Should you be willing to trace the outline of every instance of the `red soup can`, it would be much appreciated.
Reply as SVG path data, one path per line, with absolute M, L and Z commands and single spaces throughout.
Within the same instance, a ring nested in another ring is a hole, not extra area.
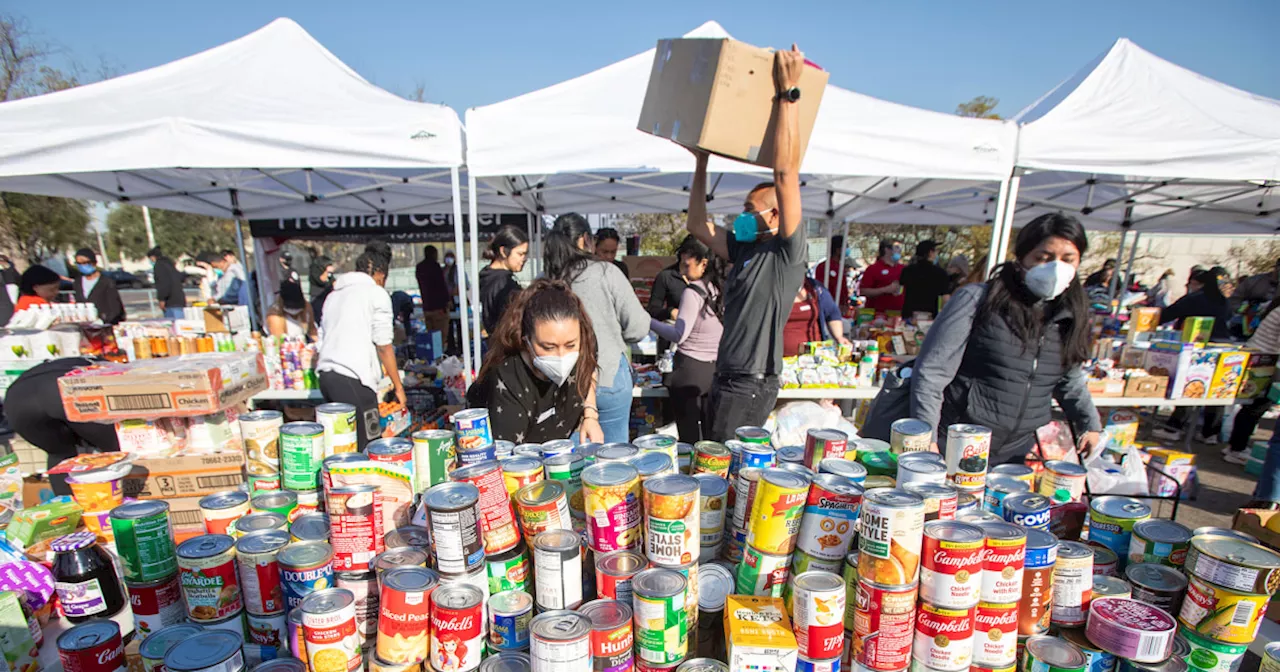
M 925 523 L 920 575 L 921 597 L 925 602 L 934 606 L 955 609 L 966 609 L 978 604 L 983 578 L 982 570 L 985 550 L 985 535 L 982 529 L 976 526 L 956 521 L 938 520 Z
M 334 550 L 334 572 L 361 572 L 369 570 L 374 557 L 384 550 L 383 513 L 382 494 L 377 486 L 332 487 L 328 500 L 331 540 Z
M 437 587 L 431 594 L 431 617 L 429 651 L 430 668 L 437 670 L 474 670 L 479 666 L 484 648 L 484 596 L 480 589 L 468 584 L 451 584 Z
M 176 572 L 168 577 L 148 582 L 126 582 L 137 630 L 136 636 L 140 639 L 166 626 L 187 621 L 187 611 L 182 595 L 179 573 Z
M 610 599 L 599 599 L 585 604 L 579 608 L 579 612 L 591 621 L 592 629 L 590 640 L 591 655 L 597 670 L 617 671 L 630 669 L 633 665 L 633 611 L 630 604 Z
M 127 666 L 123 641 L 118 623 L 105 619 L 95 619 L 75 626 L 58 636 L 56 641 L 60 661 L 65 672 L 126 672 Z
M 428 650 L 431 596 L 437 584 L 437 577 L 431 570 L 420 567 L 398 567 L 388 570 L 382 577 L 382 596 L 376 636 L 376 652 L 379 659 L 392 664 L 412 664 L 421 661 Z
M 633 596 L 632 581 L 636 574 L 649 567 L 649 562 L 641 553 L 629 550 L 623 550 L 596 556 L 595 565 L 596 585 L 599 598 L 616 600 L 631 605 Z
M 495 459 L 455 469 L 449 476 L 451 480 L 470 483 L 479 489 L 479 506 L 481 514 L 481 526 L 487 555 L 496 555 L 514 548 L 520 540 L 520 533 L 515 520 L 515 516 L 500 465 Z
M 895 672 L 911 665 L 918 585 L 892 586 L 874 583 L 860 579 L 856 592 L 854 624 L 854 658 L 860 666 L 880 672 Z

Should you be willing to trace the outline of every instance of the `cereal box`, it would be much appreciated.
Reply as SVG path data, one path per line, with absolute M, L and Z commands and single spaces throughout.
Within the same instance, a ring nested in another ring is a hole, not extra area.
M 1138 333 L 1155 331 L 1158 326 L 1161 309 L 1157 307 L 1138 307 L 1130 310 L 1130 316 L 1129 329 L 1131 336 Z
M 1172 380 L 1176 374 L 1180 355 L 1185 351 L 1200 347 L 1195 345 L 1171 341 L 1156 341 L 1151 343 L 1146 351 L 1142 368 L 1146 369 L 1151 375 L 1167 376 Z
M 1195 495 L 1194 488 L 1196 480 L 1195 454 L 1163 448 L 1151 448 L 1146 450 L 1150 458 L 1148 464 L 1148 486 L 1152 496 L 1171 497 L 1180 489 L 1180 499 L 1189 499 Z
M 1211 317 L 1188 317 L 1184 319 L 1182 329 L 1182 341 L 1190 343 L 1198 343 L 1205 344 L 1209 342 L 1214 325 L 1215 319 Z
M 724 609 L 725 633 L 728 646 L 728 662 L 730 672 L 792 672 L 796 669 L 798 652 L 797 643 L 788 618 L 783 600 L 779 598 L 738 595 L 729 595 Z
M 1234 398 L 1245 377 L 1250 354 L 1245 351 L 1227 350 L 1222 352 L 1219 356 L 1207 397 L 1215 399 L 1227 399 Z
M 1216 370 L 1218 360 L 1223 351 L 1212 347 L 1192 350 L 1184 350 L 1179 355 L 1176 372 L 1169 390 L 1169 399 L 1202 399 L 1206 398 Z
M 1135 409 L 1115 408 L 1107 412 L 1104 422 L 1104 434 L 1106 441 L 1104 448 L 1108 451 L 1122 453 L 1129 447 L 1135 444 L 1139 421 L 1139 414 Z
M 1251 350 L 1249 361 L 1244 380 L 1237 394 L 1238 399 L 1254 399 L 1264 395 L 1271 382 L 1276 370 L 1277 363 L 1280 358 L 1274 354 L 1266 354 Z
M 1146 354 L 1149 347 L 1149 343 L 1127 343 L 1122 347 L 1119 362 L 1119 367 L 1127 369 L 1136 369 L 1143 368 L 1145 363 Z

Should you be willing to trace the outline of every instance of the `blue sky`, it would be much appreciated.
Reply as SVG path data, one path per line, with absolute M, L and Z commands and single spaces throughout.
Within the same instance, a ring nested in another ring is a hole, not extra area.
M 501 0 L 444 3 L 430 0 L 411 2 L 156 1 L 6 0 L 0 11 L 22 16 L 40 37 L 62 49 L 61 59 L 74 59 L 94 71 L 103 58 L 125 73 L 158 65 L 241 36 L 280 16 L 290 16 L 363 76 L 394 93 L 409 94 L 420 82 L 429 101 L 450 105 L 461 113 L 468 107 L 492 103 L 582 74 L 649 48 L 659 38 L 679 35 L 713 18 L 737 38 L 763 46 L 785 46 L 794 41 L 832 74 L 831 83 L 892 101 L 947 112 L 977 94 L 1000 98 L 999 112 L 1010 116 L 1124 36 L 1165 58 L 1219 80 L 1262 95 L 1280 99 L 1280 43 L 1273 30 L 1280 25 L 1280 3 L 1274 0 L 1054 2 L 949 0 L 881 2 L 713 2 L 649 0 L 642 2 L 517 2 Z

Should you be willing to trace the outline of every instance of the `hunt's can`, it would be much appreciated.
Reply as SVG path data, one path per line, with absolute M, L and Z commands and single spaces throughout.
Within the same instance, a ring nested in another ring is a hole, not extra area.
M 948 609 L 969 609 L 979 602 L 982 579 L 982 562 L 985 549 L 985 535 L 982 529 L 973 525 L 952 521 L 932 521 L 925 524 L 921 557 L 920 584 L 920 596 L 925 603 Z
M 473 670 L 479 666 L 484 650 L 484 595 L 478 588 L 465 584 L 438 586 L 431 594 L 431 605 L 429 639 L 429 666 L 435 670 Z
M 1093 551 L 1093 572 L 1095 576 L 1109 576 L 1113 577 L 1117 575 L 1118 567 L 1118 558 L 1116 553 L 1107 547 L 1089 544 L 1089 548 Z
M 960 494 L 953 484 L 947 483 L 928 483 L 914 482 L 905 484 L 902 489 L 909 493 L 919 496 L 924 502 L 924 517 L 925 521 L 940 520 L 954 520 L 957 514 Z
M 523 541 L 516 547 L 502 554 L 494 556 L 486 556 L 485 562 L 490 594 L 496 594 L 502 592 L 516 590 L 530 592 L 532 588 L 532 565 L 527 547 Z
M 846 477 L 856 484 L 863 485 L 867 476 L 867 469 L 861 464 L 850 459 L 844 458 L 839 459 L 833 458 L 828 458 L 820 462 L 818 469 L 819 473 L 828 473 Z
M 453 431 L 438 429 L 428 429 L 415 432 L 410 436 L 413 442 L 413 463 L 418 489 L 428 488 L 447 481 L 449 473 L 456 466 L 456 451 Z
M 335 583 L 334 571 L 332 562 L 334 551 L 328 543 L 321 541 L 307 541 L 291 543 L 277 553 L 276 559 L 280 567 L 280 578 L 285 596 L 286 609 L 295 610 L 307 596 L 315 592 L 333 587 Z
M 525 538 L 532 539 L 544 531 L 555 529 L 572 529 L 573 526 L 564 485 L 559 481 L 543 480 L 523 486 L 515 493 L 514 499 Z M 528 458 L 512 458 L 513 461 Z
M 694 453 L 692 470 L 694 474 L 703 473 L 708 473 L 727 478 L 732 460 L 732 455 L 727 447 L 720 443 L 712 441 L 700 441 L 694 445 Z
M 285 517 L 275 513 L 262 512 L 264 513 L 250 513 L 237 521 L 237 527 L 242 536 L 258 532 L 274 530 L 281 530 L 288 534 L 287 529 L 288 522 Z
M 177 571 L 174 536 L 169 517 L 169 506 L 167 502 L 158 500 L 146 500 L 126 503 L 112 509 L 109 515 L 117 551 L 126 581 L 149 582 L 173 576 Z
M 650 566 L 646 557 L 635 551 L 625 550 L 597 555 L 595 562 L 595 571 L 597 594 L 602 599 L 611 599 L 630 604 L 633 596 L 632 582 L 635 575 Z
M 139 653 L 145 672 L 164 672 L 163 659 L 166 652 L 176 644 L 195 635 L 205 631 L 202 626 L 192 623 L 183 622 L 158 629 L 145 636 L 141 641 L 139 648 Z M 71 672 L 71 668 L 66 668 L 67 672 Z
M 1271 597 L 1268 593 L 1247 593 L 1218 586 L 1193 575 L 1188 580 L 1185 598 L 1178 613 L 1178 620 L 1186 627 L 1201 635 L 1220 642 L 1248 645 L 1254 641 Z
M 619 672 L 630 669 L 633 664 L 633 610 L 629 604 L 617 600 L 601 599 L 584 604 L 578 612 L 588 619 L 591 625 L 591 656 L 594 662 L 592 669 L 598 672 Z
M 765 469 L 761 475 L 747 528 L 747 545 L 765 553 L 783 555 L 790 554 L 795 547 L 803 510 L 809 489 L 809 483 L 798 475 L 778 469 Z
M 381 592 L 376 623 L 376 656 L 387 663 L 405 664 L 423 661 L 429 645 L 430 613 L 432 593 L 437 587 L 437 576 L 430 570 L 418 567 L 398 567 L 383 574 Z
M 737 567 L 736 578 L 737 594 L 780 597 L 787 584 L 789 573 L 790 556 L 765 553 L 749 545 L 743 549 L 743 559 Z
M 1020 636 L 1038 635 L 1048 631 L 1051 623 L 1054 584 L 1053 579 L 1059 545 L 1057 537 L 1046 531 L 1028 528 L 1024 564 L 1022 594 L 1019 604 L 1019 612 L 1018 619 Z
M 495 461 L 486 461 L 456 469 L 449 475 L 453 481 L 470 483 L 478 489 L 478 499 L 481 527 L 483 534 L 486 554 L 496 554 L 507 551 L 518 543 L 520 536 L 511 502 L 503 481 L 500 465 Z
M 701 558 L 708 561 L 718 554 L 723 539 L 728 502 L 727 496 L 729 485 L 725 477 L 703 472 L 693 476 L 699 483 L 699 525 Z
M 596 463 L 583 470 L 582 477 L 585 496 L 584 501 L 587 523 L 586 527 L 588 542 L 594 551 L 601 553 L 638 548 L 640 543 L 641 493 L 639 474 L 635 467 L 625 463 L 609 462 L 601 463 Z M 607 450 L 607 446 L 601 450 L 601 455 Z
M 885 585 L 902 585 L 914 583 L 917 578 L 923 539 L 923 516 L 924 504 L 921 498 L 901 490 L 881 489 L 866 492 L 863 498 L 859 520 L 859 575 L 866 580 Z
M 1200 672 L 1236 672 L 1248 650 L 1248 645 L 1223 643 L 1202 636 L 1183 626 L 1179 628 L 1179 635 L 1189 646 L 1190 652 L 1186 659 L 1190 667 Z M 1263 659 L 1259 669 L 1263 672 L 1275 672 L 1280 669 L 1280 642 L 1274 642 L 1265 646 Z
M 1049 526 L 1051 502 L 1048 498 L 1042 495 L 1033 493 L 1018 493 L 1005 498 L 1002 506 L 1004 513 L 1005 520 L 1019 526 L 1031 529 L 1037 529 L 1048 531 Z
M 262 615 L 281 613 L 286 607 L 283 587 L 281 583 L 278 552 L 291 542 L 289 533 L 282 530 L 265 530 L 248 534 L 240 538 L 235 545 L 238 574 L 245 604 L 245 609 L 249 614 Z
M 1084 491 L 1086 475 L 1086 468 L 1076 463 L 1059 460 L 1050 460 L 1044 463 L 1044 470 L 1041 475 L 1037 492 L 1056 503 L 1076 502 L 1081 500 Z
M 1185 565 L 1186 573 L 1227 589 L 1250 594 L 1274 594 L 1280 586 L 1280 554 L 1255 543 L 1218 535 L 1199 535 L 1192 538 Z
M 907 668 L 911 661 L 916 618 L 917 584 L 889 586 L 860 579 L 857 583 L 852 644 L 853 648 L 852 657 L 861 668 L 880 672 L 897 672 Z
M 504 485 L 509 496 L 514 497 L 520 489 L 544 479 L 544 466 L 541 459 L 520 456 L 516 456 L 500 461 Z
M 1003 501 L 1007 497 L 1021 493 L 1030 493 L 1031 485 L 1022 480 L 1003 474 L 991 474 L 988 478 L 983 496 L 983 509 L 1004 519 Z
M 1154 663 L 1163 661 L 1171 655 L 1178 622 L 1166 612 L 1131 599 L 1106 597 L 1092 600 L 1085 632 L 1088 639 L 1100 648 L 1120 658 L 1126 658 L 1137 662 Z
M 280 450 L 279 441 L 280 431 L 283 424 L 283 414 L 278 410 L 258 410 L 240 414 L 238 421 L 246 458 L 246 471 L 251 476 L 273 478 L 278 480 L 280 467 Z
M 309 667 L 316 672 L 339 672 L 344 669 L 353 672 L 362 668 L 362 659 L 356 622 L 356 608 L 354 596 L 350 591 L 339 588 L 329 588 L 311 593 L 297 607 L 302 613 L 303 630 Z
M 844 459 L 848 448 L 848 436 L 845 432 L 834 429 L 815 429 L 807 430 L 805 440 L 803 464 L 812 469 L 817 470 L 821 461 L 825 459 Z
M 991 441 L 991 429 L 978 425 L 956 424 L 948 427 L 946 452 L 948 475 L 952 482 L 961 487 L 976 487 L 985 485 Z
M 1083 653 L 1087 661 L 1085 672 L 1114 672 L 1116 665 L 1116 657 L 1112 654 L 1093 644 L 1087 637 L 1083 628 L 1058 628 L 1059 637 L 1078 647 Z
M 240 612 L 243 604 L 236 568 L 235 558 L 234 539 L 228 535 L 212 534 L 189 539 L 177 547 L 178 564 L 180 571 L 183 596 L 191 619 L 195 621 L 217 621 Z
M 1022 597 L 1022 588 L 1027 538 L 1026 530 L 1009 523 L 984 523 L 979 525 L 986 535 L 985 549 L 983 557 L 983 577 L 981 593 L 981 601 L 993 604 L 1016 604 Z
M 1149 519 L 1134 523 L 1128 554 L 1128 562 L 1133 563 L 1158 563 L 1173 567 L 1180 567 L 1184 565 L 1191 538 L 1191 531 L 1184 526 L 1171 520 Z
M 176 644 L 164 654 L 163 667 L 169 672 L 241 672 L 246 668 L 243 653 L 244 635 L 237 631 L 215 630 L 206 630 Z
M 587 672 L 592 666 L 591 641 L 592 628 L 589 619 L 581 613 L 563 610 L 557 610 L 539 614 L 531 623 L 531 644 L 530 648 L 531 672 Z
M 1043 635 L 1029 637 L 1024 646 L 1024 654 L 1021 661 L 1024 672 L 1084 672 L 1089 665 L 1089 659 L 1080 648 L 1061 638 Z
M 825 660 L 839 657 L 843 642 L 843 617 L 846 610 L 846 591 L 843 581 L 835 574 L 823 571 L 813 571 L 795 576 L 792 585 L 792 600 L 793 626 L 797 641 L 799 655 L 812 660 Z
M 342 572 L 365 572 L 370 570 L 373 558 L 384 550 L 383 511 L 382 494 L 378 486 L 366 485 L 360 486 L 334 487 L 329 493 L 328 508 L 332 543 L 334 551 L 334 570 Z
M 812 557 L 832 561 L 841 561 L 848 553 L 855 535 L 858 516 L 863 496 L 863 489 L 845 477 L 828 474 L 818 474 L 809 488 L 802 516 L 797 545 L 798 550 Z
M 1127 559 L 1134 523 L 1151 518 L 1151 507 L 1141 501 L 1133 498 L 1120 496 L 1103 496 L 1092 499 L 1085 521 L 1081 539 L 1108 548 L 1117 555 L 1122 564 Z
M 526 591 L 512 590 L 494 594 L 488 601 L 489 625 L 489 643 L 491 648 L 499 650 L 523 650 L 528 648 L 530 643 L 529 629 L 533 614 L 533 599 Z
M 287 615 L 283 612 L 267 615 L 246 614 L 246 629 L 245 649 L 247 657 L 257 665 L 266 661 L 275 660 L 288 654 Z
M 686 605 L 687 579 L 677 571 L 657 568 L 645 570 L 636 575 L 633 582 L 634 596 L 634 635 L 637 657 L 641 661 L 661 665 L 678 663 L 687 656 L 688 632 Z
M 1000 604 L 984 602 L 980 603 L 974 612 L 973 655 L 973 664 L 982 667 L 999 669 L 1015 665 L 1017 660 L 1018 632 L 1018 605 L 1016 601 L 1008 604 Z
M 125 579 L 138 637 L 143 637 L 171 625 L 187 621 L 187 611 L 183 600 L 179 574 L 176 570 L 169 576 L 154 581 L 136 582 Z
M 316 421 L 323 427 L 324 439 L 324 456 L 341 453 L 352 453 L 357 452 L 358 442 L 357 425 L 357 411 L 355 405 L 338 402 L 319 404 L 315 409 Z
M 975 647 L 974 640 L 975 614 L 978 607 L 950 608 L 933 605 L 926 601 L 919 606 L 913 645 L 913 657 L 915 665 L 932 670 L 968 670 L 973 657 Z
M 582 547 L 579 535 L 571 530 L 548 530 L 535 537 L 533 554 L 537 604 L 540 610 L 573 609 L 583 602 L 582 559 Z
M 480 449 L 492 446 L 493 438 L 490 426 L 490 418 L 488 409 L 482 408 L 471 408 L 459 411 L 453 414 L 452 419 L 455 428 L 457 451 L 461 453 Z
M 233 536 L 239 536 L 235 525 L 237 520 L 249 512 L 249 496 L 247 492 L 239 490 L 229 490 L 205 496 L 199 500 L 199 504 L 205 524 L 206 531 L 210 534 L 227 534 Z
M 481 516 L 479 508 L 479 489 L 471 483 L 449 482 L 431 487 L 425 494 L 424 501 L 437 569 L 443 573 L 454 574 L 464 574 L 484 563 L 485 549 L 481 528 Z
M 300 516 L 289 525 L 289 533 L 293 541 L 328 541 L 330 528 L 328 514 L 312 512 Z
M 893 454 L 897 455 L 906 453 L 931 450 L 933 439 L 933 427 L 927 422 L 912 418 L 902 418 L 892 423 L 890 429 L 890 449 Z
M 645 554 L 655 566 L 681 566 L 697 561 L 700 554 L 700 485 L 698 479 L 682 474 L 652 477 L 643 483 Z
M 316 422 L 291 422 L 283 425 L 280 430 L 281 474 L 281 483 L 286 490 L 313 490 L 319 487 L 319 474 L 321 463 L 325 456 L 324 435 L 324 427 Z

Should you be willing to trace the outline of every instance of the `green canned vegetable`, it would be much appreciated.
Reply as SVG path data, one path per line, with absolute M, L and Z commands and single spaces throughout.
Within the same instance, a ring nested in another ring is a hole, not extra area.
M 169 506 L 167 502 L 158 500 L 128 502 L 112 509 L 109 516 L 118 554 L 122 561 L 123 571 L 126 579 L 137 582 L 149 582 L 170 576 L 178 570 L 173 531 L 169 516 Z

